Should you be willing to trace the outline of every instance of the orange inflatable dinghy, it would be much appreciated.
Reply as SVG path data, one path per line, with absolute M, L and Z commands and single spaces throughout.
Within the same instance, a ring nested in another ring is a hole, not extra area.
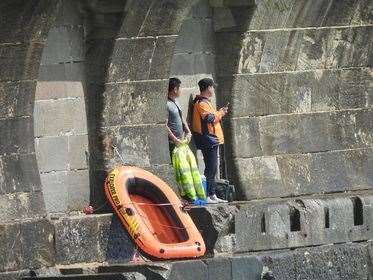
M 202 237 L 188 213 L 183 210 L 181 201 L 169 186 L 163 181 L 151 173 L 137 167 L 125 166 L 121 166 L 116 168 L 109 173 L 104 186 L 106 196 L 123 225 L 141 250 L 147 254 L 156 258 L 161 259 L 191 258 L 203 256 L 205 252 L 205 245 Z

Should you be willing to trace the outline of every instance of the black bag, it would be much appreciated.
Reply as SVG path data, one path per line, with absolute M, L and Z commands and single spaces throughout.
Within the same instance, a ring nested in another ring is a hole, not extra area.
M 235 189 L 234 185 L 231 185 L 228 180 L 220 179 L 218 180 L 216 180 L 216 193 L 217 197 L 221 199 L 226 200 L 229 202 L 235 201 L 236 197 Z

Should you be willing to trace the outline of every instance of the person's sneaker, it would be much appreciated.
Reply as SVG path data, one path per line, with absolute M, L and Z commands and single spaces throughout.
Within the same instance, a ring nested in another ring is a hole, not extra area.
M 215 200 L 213 196 L 208 196 L 206 200 L 206 203 L 209 204 L 214 204 L 219 203 L 216 199 Z
M 217 201 L 217 203 L 227 203 L 228 201 L 221 199 L 216 196 L 216 194 L 212 196 L 211 196 L 213 200 Z

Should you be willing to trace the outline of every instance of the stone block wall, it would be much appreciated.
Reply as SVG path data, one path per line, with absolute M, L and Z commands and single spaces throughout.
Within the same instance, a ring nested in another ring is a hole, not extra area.
M 183 279 L 186 270 L 194 269 L 199 276 L 219 279 L 216 275 L 241 279 L 250 273 L 256 277 L 264 266 L 274 271 L 276 279 L 290 279 L 300 276 L 306 279 L 366 279 L 372 268 L 370 243 L 362 242 L 372 238 L 371 196 L 372 178 L 372 4 L 369 0 L 334 1 L 329 0 L 311 1 L 302 0 L 266 1 L 237 0 L 200 2 L 195 7 L 190 1 L 98 1 L 82 1 L 82 19 L 66 5 L 58 6 L 71 1 L 18 0 L 1 2 L 0 56 L 0 206 L 4 209 L 0 215 L 0 271 L 8 271 L 0 277 L 14 276 L 19 271 L 83 262 L 128 261 L 133 250 L 118 224 L 109 216 L 68 216 L 51 222 L 46 219 L 50 196 L 61 204 L 55 204 L 63 211 L 69 211 L 88 199 L 98 208 L 104 200 L 102 185 L 106 172 L 121 162 L 113 149 L 114 145 L 127 164 L 133 164 L 152 171 L 173 184 L 173 173 L 169 165 L 167 138 L 164 121 L 167 83 L 172 68 L 192 90 L 200 74 L 216 64 L 214 72 L 202 73 L 213 76 L 220 85 L 217 100 L 218 106 L 230 101 L 232 110 L 225 124 L 227 165 L 230 178 L 238 186 L 239 199 L 251 201 L 237 206 L 209 208 L 197 211 L 195 219 L 201 221 L 210 252 L 235 254 L 222 260 L 211 259 L 176 263 L 170 279 Z M 87 183 L 87 163 L 83 156 L 88 132 L 90 188 Z M 281 251 L 261 253 L 249 259 L 239 254 L 259 250 L 281 249 Z M 40 180 L 39 172 L 50 185 L 50 194 Z M 83 92 L 85 96 L 87 122 L 81 121 L 84 117 Z M 318 248 L 288 249 L 322 244 Z M 358 242 L 359 244 L 328 245 L 324 244 Z M 194 36 L 195 43 L 191 45 L 188 36 Z M 54 16 L 57 10 L 65 16 Z M 83 36 L 81 20 L 86 29 Z M 215 47 L 211 42 L 215 36 Z
M 179 29 L 188 10 L 190 4 L 183 1 L 128 1 L 125 7 L 126 15 L 120 23 L 118 33 L 113 39 L 112 48 L 107 65 L 107 74 L 102 84 L 102 90 L 90 95 L 92 119 L 96 119 L 95 134 L 100 141 L 92 145 L 91 153 L 94 154 L 92 169 L 92 174 L 95 179 L 92 187 L 94 203 L 98 205 L 104 201 L 102 183 L 107 172 L 117 165 L 124 164 L 113 148 L 115 146 L 126 164 L 135 165 L 154 172 L 170 183 L 170 185 L 175 186 L 173 172 L 170 166 L 167 133 L 165 128 L 167 88 L 173 49 L 176 43 Z M 164 9 L 168 10 L 168 17 L 164 16 Z
M 111 214 L 102 214 L 104 215 L 86 216 L 75 216 L 65 217 L 53 222 L 55 229 L 55 241 L 56 263 L 63 265 L 78 263 L 100 262 L 119 263 L 127 262 L 132 259 L 135 249 L 131 239 L 125 231 L 117 218 Z
M 213 78 L 215 73 L 215 38 L 213 29 L 212 10 L 207 0 L 198 0 L 192 7 L 188 16 L 186 16 L 180 28 L 180 30 L 173 53 L 170 72 L 170 76 L 175 76 L 180 78 L 185 92 L 179 101 L 187 113 L 190 94 L 194 94 L 199 92 L 197 83 L 201 78 L 206 77 Z
M 352 242 L 372 239 L 371 227 L 372 219 L 371 194 L 366 194 L 362 193 L 357 195 L 352 194 L 347 195 L 306 198 L 257 202 L 248 204 L 241 207 L 235 218 L 236 244 L 236 252 L 256 251 L 320 245 L 336 243 Z
M 36 269 L 42 266 L 54 266 L 53 235 L 53 229 L 45 218 L 46 212 L 38 169 L 34 146 L 34 124 L 33 119 L 34 97 L 40 62 L 48 31 L 54 19 L 56 5 L 55 1 L 2 1 L 0 5 L 1 16 L 0 31 L 0 132 L 0 205 L 2 210 L 0 216 L 0 271 L 14 271 L 26 269 Z M 6 274 L 3 278 L 9 279 Z
M 7 27 L 1 28 L 0 51 L 1 66 L 0 75 L 0 91 L 1 95 L 0 104 L 0 128 L 1 132 L 0 143 L 0 195 L 2 202 L 2 207 L 7 210 L 2 214 L 1 222 L 19 219 L 28 216 L 32 217 L 45 214 L 44 202 L 42 198 L 40 180 L 38 175 L 34 148 L 32 139 L 34 130 L 33 123 L 33 93 L 35 89 L 38 69 L 42 51 L 45 41 L 45 35 L 43 31 L 48 30 L 51 19 L 46 15 L 53 12 L 53 7 L 36 1 L 31 1 L 24 9 L 31 9 L 35 16 L 32 22 L 35 26 L 28 26 L 24 29 L 24 22 L 18 19 L 24 11 L 15 9 L 18 3 L 3 3 L 1 9 L 12 11 L 1 16 Z M 30 202 L 34 198 L 34 202 L 37 207 L 32 207 L 29 213 L 23 213 L 22 217 L 18 217 L 13 205 L 21 205 L 16 202 L 22 200 L 25 204 Z M 31 16 L 22 18 L 26 23 Z M 33 31 L 32 27 L 38 27 L 39 32 Z
M 83 19 L 80 10 L 80 4 L 75 1 L 59 1 L 56 21 L 49 31 L 45 46 L 43 51 L 35 95 L 34 120 L 35 147 L 46 208 L 48 212 L 68 212 L 80 210 L 89 203 L 88 145 L 87 126 L 84 93 L 84 82 L 85 52 Z
M 230 100 L 232 105 L 230 120 L 225 124 L 228 137 L 229 175 L 238 186 L 240 199 L 254 199 L 361 189 L 371 189 L 373 185 L 372 144 L 372 43 L 372 7 L 369 1 L 351 1 L 336 7 L 334 1 L 326 1 L 290 1 L 259 1 L 245 12 L 247 16 L 238 17 L 237 13 L 243 15 L 245 11 L 238 12 L 235 8 L 219 8 L 216 14 L 217 18 L 225 17 L 217 27 L 217 66 L 219 78 L 223 85 L 219 94 L 223 101 Z M 240 22 L 239 18 L 247 18 L 246 22 Z M 226 48 L 226 42 L 235 43 Z M 236 20 L 229 21 L 229 15 Z
M 40 279 L 48 279 L 48 277 L 71 279 L 116 279 L 120 276 L 127 276 L 131 273 L 138 273 L 137 277 L 132 279 L 173 279 L 260 279 L 266 272 L 271 271 L 275 279 L 295 279 L 300 276 L 312 280 L 320 279 L 320 275 L 326 279 L 369 279 L 372 267 L 370 259 L 372 255 L 371 241 L 345 244 L 329 244 L 322 246 L 304 248 L 288 249 L 246 253 L 226 254 L 209 258 L 194 260 L 178 260 L 170 262 L 153 261 L 142 264 L 130 264 L 126 263 L 131 259 L 135 250 L 129 237 L 125 233 L 115 217 L 109 214 L 86 216 L 66 216 L 47 224 L 40 221 L 33 227 L 27 223 L 20 225 L 16 224 L 7 226 L 4 230 L 6 238 L 1 239 L 5 251 L 13 244 L 10 238 L 12 234 L 18 234 L 20 238 L 13 255 L 5 263 L 10 271 L 19 263 L 30 267 L 34 263 L 40 263 L 44 264 L 52 258 L 56 260 L 56 267 L 36 269 L 32 273 Z M 206 214 L 198 213 L 193 214 L 210 218 L 210 229 L 216 230 L 217 234 L 211 231 L 205 234 L 212 234 L 219 237 L 227 232 L 227 221 L 230 220 L 228 213 L 232 214 L 236 211 L 224 211 L 221 206 L 214 206 L 203 210 Z M 348 219 L 344 223 L 341 219 L 334 224 L 333 220 L 339 213 L 334 210 L 343 208 L 343 203 L 337 199 L 331 198 L 335 203 L 329 203 L 330 209 L 330 230 L 341 229 L 346 225 L 354 223 L 354 218 Z M 46 240 L 55 240 L 37 253 L 22 246 L 27 238 L 33 238 L 37 241 Z M 276 216 L 275 212 L 271 211 L 272 218 L 268 221 L 267 233 L 271 233 L 272 237 L 284 240 L 273 231 L 278 221 L 286 221 L 286 216 Z M 0 273 L 0 277 L 4 279 L 18 279 L 22 276 L 31 275 L 28 270 Z M 253 205 L 247 204 L 236 215 L 237 222 L 243 227 L 248 222 L 241 219 L 242 213 L 248 213 Z M 302 237 L 293 230 L 289 235 L 289 240 Z M 284 214 L 283 208 L 277 207 L 279 215 Z M 237 243 L 241 248 L 248 249 L 243 244 Z M 307 210 L 300 215 L 308 215 Z M 277 243 L 264 243 L 267 249 L 269 244 Z M 305 202 L 307 209 L 311 205 Z M 51 234 L 47 230 L 55 230 Z M 345 238 L 350 234 L 346 231 Z M 349 211 L 347 209 L 340 217 Z M 358 231 L 352 231 L 352 236 Z M 317 202 L 312 205 L 317 207 Z M 2 265 L 4 260 L 0 258 Z M 21 227 L 22 233 L 18 232 Z M 303 223 L 301 227 L 303 232 Z

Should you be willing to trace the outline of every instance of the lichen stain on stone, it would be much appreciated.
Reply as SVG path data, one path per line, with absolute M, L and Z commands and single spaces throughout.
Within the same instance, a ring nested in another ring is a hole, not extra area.
M 28 201 L 29 203 L 29 198 L 27 193 L 20 193 L 18 196 L 18 198 L 20 202 L 23 207 L 27 207 Z
M 102 142 L 104 153 L 106 156 L 112 158 L 114 155 L 113 144 L 113 140 L 111 136 L 109 135 L 105 135 L 103 140 Z
M 305 34 L 303 38 L 304 42 L 303 43 L 303 52 L 300 53 L 301 62 L 302 60 L 306 65 L 309 64 L 315 63 L 319 63 L 323 61 L 325 56 L 323 48 L 324 42 L 323 38 L 318 38 L 316 39 L 309 35 Z
M 125 154 L 121 154 L 126 162 L 143 166 L 146 165 L 150 165 L 150 159 L 148 151 L 149 150 L 148 143 L 139 135 L 135 136 L 135 135 L 130 136 L 132 137 L 125 137 L 121 140 L 119 145 L 120 149 Z
M 266 1 L 262 1 L 263 5 L 266 9 L 268 13 L 275 11 L 282 13 L 286 11 L 289 11 L 291 7 L 291 4 L 284 1 L 270 0 L 264 0 Z
M 286 234 L 286 231 L 287 225 L 283 220 L 282 216 L 279 212 L 278 210 L 274 210 L 270 216 L 270 222 L 272 222 L 272 228 L 271 235 L 276 238 L 284 238 Z
M 109 66 L 109 70 L 108 77 L 114 76 L 118 71 L 117 67 L 118 68 L 115 64 L 111 62 Z
M 0 159 L 0 176 L 1 174 L 0 179 L 0 186 L 3 186 L 5 182 L 5 171 L 4 164 L 1 158 Z M 13 188 L 15 191 L 15 186 L 13 183 Z M 1 187 L 0 189 L 1 191 Z
M 298 88 L 296 99 L 297 100 L 296 104 L 296 108 L 295 112 L 301 113 L 302 112 L 310 112 L 311 110 L 311 100 L 312 92 L 310 87 L 306 86 L 302 86 Z
M 342 31 L 338 30 L 337 30 L 329 41 L 328 45 L 328 49 L 327 66 L 330 67 L 338 67 L 342 66 L 347 62 L 351 61 L 352 57 L 350 56 L 354 53 L 352 51 L 354 48 L 353 44 L 344 36 L 343 35 Z
M 263 40 L 257 37 L 253 34 L 248 33 L 244 39 L 242 43 L 242 47 L 240 51 L 240 56 L 239 60 L 238 73 L 246 73 L 244 72 L 253 73 L 258 72 L 259 65 L 262 55 L 263 46 L 264 46 Z
M 368 146 L 372 145 L 373 141 L 373 135 L 371 133 L 367 133 L 361 129 L 360 129 L 357 131 L 358 132 L 354 134 L 355 138 L 361 141 L 361 143 L 367 146 Z

